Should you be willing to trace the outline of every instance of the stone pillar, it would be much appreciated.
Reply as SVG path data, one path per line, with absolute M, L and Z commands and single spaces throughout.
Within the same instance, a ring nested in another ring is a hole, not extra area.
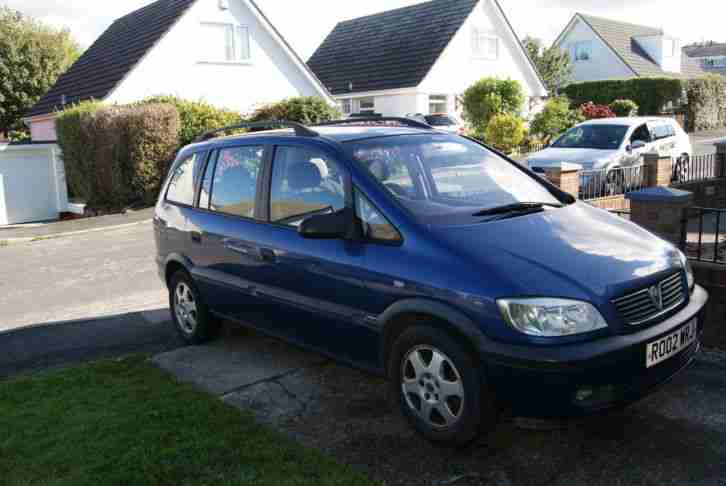
M 682 222 L 684 210 L 693 204 L 694 196 L 691 192 L 665 187 L 653 187 L 630 193 L 625 196 L 631 202 L 631 221 L 639 225 L 666 240 L 676 245 L 680 245 L 682 236 Z
M 723 139 L 715 144 L 717 156 L 719 160 L 717 164 L 717 169 L 716 173 L 718 177 L 726 177 L 726 139 Z
M 563 191 L 570 194 L 577 199 L 579 199 L 580 187 L 580 172 L 583 167 L 577 164 L 562 163 L 560 166 L 548 168 L 545 171 L 547 179 Z
M 646 168 L 646 187 L 668 187 L 670 186 L 673 174 L 673 163 L 671 157 L 667 156 L 663 156 L 654 152 L 644 154 L 644 165 Z

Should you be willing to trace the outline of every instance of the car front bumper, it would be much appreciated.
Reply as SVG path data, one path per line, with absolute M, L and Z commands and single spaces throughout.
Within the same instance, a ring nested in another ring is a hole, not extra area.
M 498 350 L 482 350 L 485 375 L 498 400 L 516 416 L 538 418 L 558 418 L 582 416 L 630 404 L 653 392 L 691 364 L 700 350 L 700 338 L 705 320 L 704 308 L 709 296 L 703 288 L 696 287 L 688 306 L 662 323 L 632 334 L 616 336 L 591 342 L 544 348 L 516 346 L 500 346 Z M 646 345 L 668 335 L 694 319 L 698 321 L 698 337 L 692 344 L 667 360 L 650 368 L 646 368 Z

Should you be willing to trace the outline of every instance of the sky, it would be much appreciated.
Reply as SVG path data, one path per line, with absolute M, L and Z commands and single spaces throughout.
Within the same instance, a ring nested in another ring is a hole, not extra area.
M 576 12 L 580 12 L 664 29 L 669 34 L 679 37 L 685 43 L 707 40 L 726 42 L 726 30 L 724 22 L 726 15 L 726 0 L 690 0 L 686 2 L 674 0 L 499 0 L 519 37 L 530 35 L 551 44 Z M 422 0 L 256 0 L 258 4 L 302 57 L 307 60 L 339 20 L 340 21 L 418 3 Z M 5 5 L 58 27 L 67 27 L 83 47 L 88 47 L 115 19 L 152 2 L 154 0 L 0 0 L 0 5 Z

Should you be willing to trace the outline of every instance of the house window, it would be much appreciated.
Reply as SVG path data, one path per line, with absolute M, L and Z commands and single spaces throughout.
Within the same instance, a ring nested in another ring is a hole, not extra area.
M 708 58 L 704 58 L 703 63 L 704 67 L 711 68 L 722 68 L 726 67 L 726 57 L 712 57 Z
M 346 115 L 350 115 L 352 112 L 352 100 L 350 99 L 344 99 L 340 101 L 340 106 L 342 113 Z
M 359 113 L 364 114 L 371 114 L 375 113 L 375 99 L 372 97 L 368 97 L 364 98 L 358 99 Z
M 446 95 L 429 95 L 429 114 L 444 114 L 448 113 L 448 99 Z
M 592 60 L 592 42 L 588 41 L 574 43 L 574 49 L 573 47 L 574 54 L 574 58 L 575 62 L 586 62 Z
M 477 29 L 473 29 L 472 34 L 472 49 L 473 57 L 477 59 L 497 60 L 499 56 L 499 39 L 483 32 Z
M 202 23 L 202 34 L 201 38 L 202 52 L 202 60 L 210 62 L 242 62 L 249 61 L 250 57 L 250 42 L 249 29 L 244 26 L 220 23 Z

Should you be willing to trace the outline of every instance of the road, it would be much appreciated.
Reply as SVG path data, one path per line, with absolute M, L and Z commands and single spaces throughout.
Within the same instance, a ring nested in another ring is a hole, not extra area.
M 120 315 L 133 312 L 167 307 L 166 293 L 158 277 L 154 257 L 154 246 L 151 222 L 132 227 L 0 248 L 0 332 L 36 325 Z

